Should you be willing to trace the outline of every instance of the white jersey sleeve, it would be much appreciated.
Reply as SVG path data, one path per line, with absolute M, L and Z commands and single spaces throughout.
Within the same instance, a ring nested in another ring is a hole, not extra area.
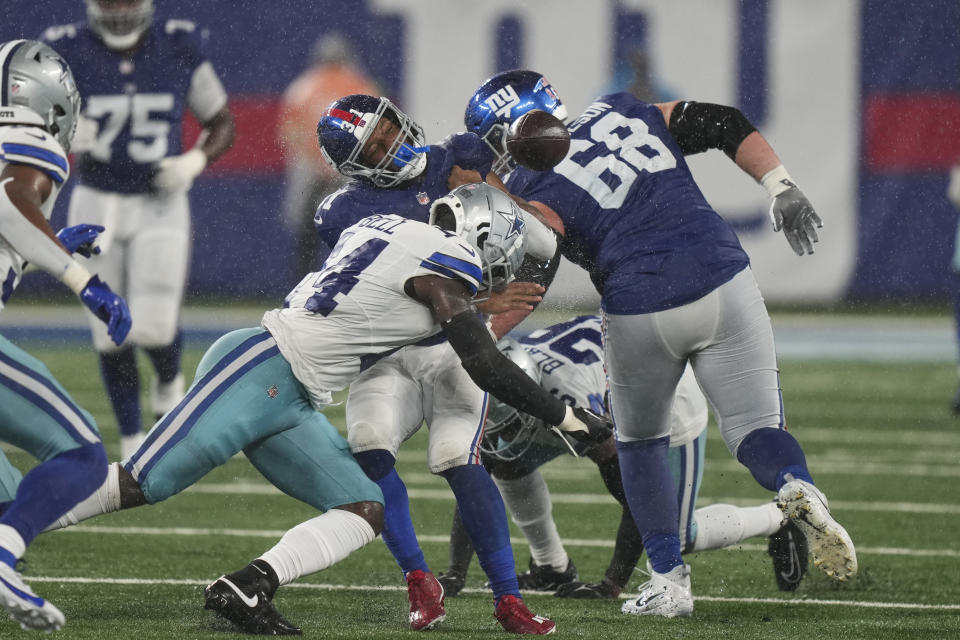
M 406 284 L 412 278 L 429 274 L 461 281 L 468 290 L 475 291 L 482 277 L 479 256 L 456 236 L 431 226 L 396 215 L 379 215 L 366 218 L 345 230 L 321 270 L 305 277 L 287 297 L 284 308 L 265 313 L 262 324 L 274 336 L 282 353 L 318 408 L 330 402 L 331 393 L 345 387 L 363 371 L 383 357 L 408 344 L 413 344 L 437 334 L 440 329 L 428 307 L 407 295 Z
M 32 261 L 55 276 L 59 276 L 71 260 L 70 256 L 25 218 L 6 196 L 4 183 L 0 183 L 0 189 L 4 190 L 0 195 L 0 309 L 2 309 L 20 281 L 23 273 L 25 258 L 23 253 L 27 253 Z M 41 207 L 44 216 L 49 220 L 56 200 L 63 184 L 69 177 L 69 166 L 63 149 L 53 136 L 38 127 L 10 125 L 0 127 L 0 170 L 10 164 L 26 165 L 44 172 L 51 178 L 53 187 L 51 193 Z
M 63 148 L 53 136 L 39 127 L 14 125 L 0 127 L 0 160 L 6 164 L 19 164 L 31 166 L 44 172 L 58 185 L 65 183 L 69 176 L 69 164 Z
M 193 73 L 187 98 L 187 105 L 200 122 L 206 122 L 219 112 L 227 103 L 227 94 L 221 82 L 212 65 L 209 61 L 203 61 Z

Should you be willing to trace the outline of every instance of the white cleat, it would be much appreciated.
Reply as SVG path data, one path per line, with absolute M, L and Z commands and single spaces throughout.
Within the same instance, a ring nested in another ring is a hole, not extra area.
M 157 421 L 164 415 L 176 407 L 185 395 L 185 381 L 182 371 L 171 382 L 161 384 L 155 375 L 152 380 L 150 393 L 151 407 Z
M 38 596 L 23 582 L 21 576 L 6 564 L 0 562 L 0 603 L 8 613 L 11 620 L 18 622 L 23 630 L 42 630 L 47 632 L 59 630 L 65 625 L 65 618 L 61 611 L 51 604 Z
M 641 591 L 638 598 L 626 601 L 621 608 L 622 613 L 634 615 L 650 615 L 670 618 L 675 617 L 688 617 L 692 615 L 693 609 L 693 600 L 690 579 L 690 567 L 682 564 L 665 574 L 652 572 L 650 581 L 640 586 Z
M 778 493 L 777 504 L 787 518 L 796 524 L 805 537 L 815 565 L 834 580 L 842 582 L 852 578 L 856 575 L 858 568 L 856 553 L 852 540 L 846 531 L 830 514 L 827 499 L 814 485 L 802 480 L 793 480 L 783 485 Z

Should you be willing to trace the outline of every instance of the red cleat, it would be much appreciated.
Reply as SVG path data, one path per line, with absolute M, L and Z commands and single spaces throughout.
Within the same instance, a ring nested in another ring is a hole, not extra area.
M 554 622 L 546 618 L 532 614 L 521 599 L 512 595 L 505 595 L 500 600 L 496 607 L 494 614 L 499 623 L 507 632 L 519 634 L 544 635 L 552 633 L 557 629 Z
M 410 606 L 409 620 L 411 628 L 416 631 L 432 629 L 445 620 L 444 597 L 443 587 L 431 572 L 425 572 L 421 570 L 410 571 L 406 576 Z

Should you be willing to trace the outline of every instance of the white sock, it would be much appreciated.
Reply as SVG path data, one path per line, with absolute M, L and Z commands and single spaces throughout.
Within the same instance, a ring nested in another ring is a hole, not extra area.
M 121 461 L 127 461 L 137 451 L 145 439 L 145 435 L 142 431 L 133 435 L 121 435 L 120 443 L 121 449 Z
M 376 538 L 372 527 L 363 517 L 341 509 L 332 509 L 326 513 L 302 523 L 287 531 L 278 543 L 259 558 L 268 563 L 276 572 L 281 586 L 289 583 L 299 577 L 326 569 Z
M 493 477 L 498 487 L 513 521 L 523 532 L 527 540 L 533 561 L 539 566 L 549 566 L 562 573 L 567 567 L 569 559 L 560 539 L 552 514 L 552 503 L 547 486 L 541 474 L 535 470 L 526 476 L 511 480 L 503 480 Z
M 96 491 L 58 519 L 43 531 L 49 531 L 64 528 L 95 516 L 120 510 L 119 463 L 108 464 L 108 473 L 105 481 Z
M 736 544 L 747 538 L 772 535 L 782 527 L 783 514 L 774 502 L 755 507 L 738 507 L 726 504 L 716 504 L 698 509 L 694 512 L 697 534 L 693 552 L 723 548 Z
M 11 553 L 18 560 L 22 557 L 26 549 L 26 545 L 22 537 L 16 529 L 8 525 L 0 525 L 0 547 Z

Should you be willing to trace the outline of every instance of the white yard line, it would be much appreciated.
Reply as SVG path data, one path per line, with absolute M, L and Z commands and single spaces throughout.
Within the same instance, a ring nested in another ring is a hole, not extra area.
M 871 502 L 830 500 L 831 508 L 841 511 L 848 510 L 855 511 L 878 512 L 942 514 L 953 515 L 960 514 L 960 504 L 919 503 L 905 502 Z M 281 495 L 280 491 L 271 485 L 259 482 L 237 482 L 235 483 L 200 483 L 186 490 L 191 493 L 218 494 Z M 562 504 L 611 505 L 617 503 L 610 495 L 597 493 L 551 493 L 551 498 L 554 503 Z M 414 488 L 409 487 L 409 476 L 403 476 L 408 482 L 408 493 L 411 498 L 434 500 L 446 500 L 453 501 L 453 493 L 447 488 L 430 489 Z M 741 506 L 749 506 L 757 504 L 763 499 L 744 497 L 716 497 L 700 495 L 697 502 L 701 506 L 717 503 L 731 504 Z
M 845 606 L 859 608 L 881 608 L 956 611 L 960 610 L 960 604 L 940 604 L 831 600 L 800 598 L 795 599 L 779 598 L 749 598 L 698 596 L 694 600 L 704 602 L 717 602 L 832 606 Z M 210 580 L 180 579 L 103 578 L 35 576 L 30 576 L 30 582 L 111 585 L 141 585 L 206 586 Z M 379 591 L 406 592 L 406 587 L 377 585 L 346 585 L 298 582 L 283 586 L 284 589 L 292 588 L 331 591 Z M 490 590 L 477 588 L 465 588 L 462 592 L 488 594 Z M 552 596 L 552 593 L 525 592 L 524 596 Z M 620 599 L 635 597 L 638 594 L 621 594 Z
M 272 538 L 281 538 L 285 530 L 184 527 L 101 526 L 97 525 L 80 525 L 61 530 L 57 533 L 90 533 L 100 535 L 110 534 L 121 535 L 213 536 Z M 960 550 L 940 549 L 920 549 L 877 547 L 858 547 L 857 554 L 927 557 L 960 558 Z M 607 539 L 573 539 L 565 538 L 561 541 L 567 546 L 610 548 L 614 547 L 614 541 Z M 434 535 L 424 534 L 418 536 L 418 541 L 426 543 L 449 543 L 449 535 Z M 749 544 L 740 544 L 727 548 L 732 551 L 766 551 L 767 545 Z M 511 544 L 525 546 L 527 540 L 517 537 L 511 537 Z

